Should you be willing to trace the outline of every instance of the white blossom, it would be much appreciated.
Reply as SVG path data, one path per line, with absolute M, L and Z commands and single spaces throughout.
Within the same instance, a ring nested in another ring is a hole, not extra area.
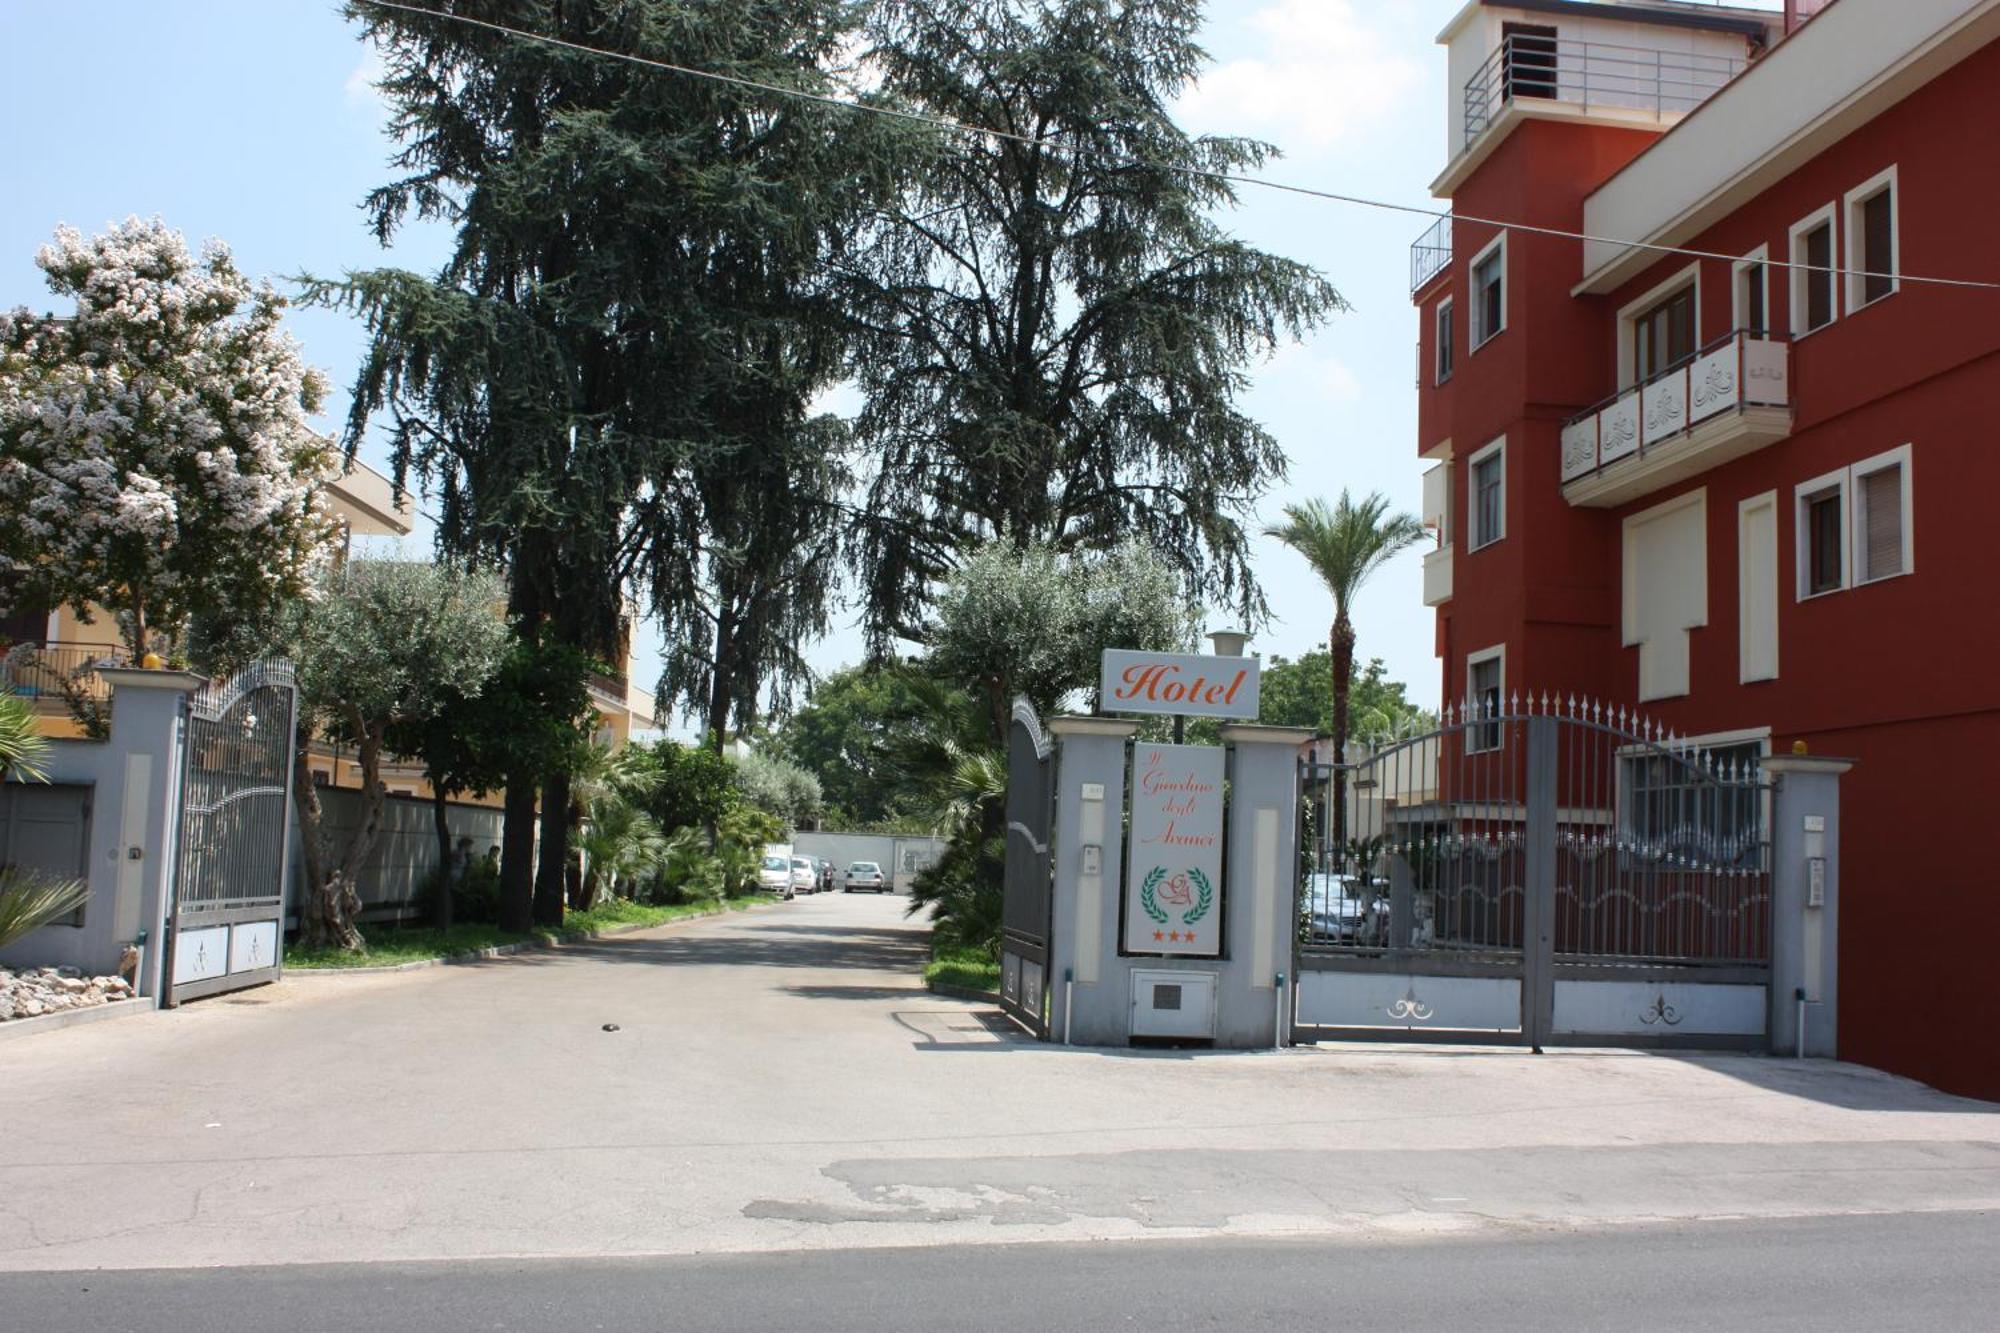
M 75 301 L 71 318 L 0 311 L 0 567 L 16 570 L 31 595 L 80 606 L 93 601 L 172 634 L 197 612 L 227 618 L 255 613 L 280 597 L 302 592 L 331 553 L 333 530 L 320 491 L 330 463 L 330 443 L 307 424 L 326 387 L 279 322 L 284 302 L 268 284 L 254 284 L 236 270 L 226 245 L 210 240 L 196 260 L 182 236 L 159 221 L 133 218 L 92 239 L 65 225 L 36 257 L 54 294 Z

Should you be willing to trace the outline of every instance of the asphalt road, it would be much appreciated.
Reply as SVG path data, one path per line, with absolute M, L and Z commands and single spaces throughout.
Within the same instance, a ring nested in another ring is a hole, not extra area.
M 1475 1239 L 1356 1245 L 1236 1239 L 890 1249 L 615 1260 L 435 1263 L 0 1275 L 0 1306 L 11 1328 L 87 1327 L 99 1333 L 212 1333 L 527 1330 L 712 1330 L 723 1333 L 961 1330 L 1287 1330 L 1330 1328 L 1437 1330 L 1587 1329 L 1936 1330 L 1993 1328 L 2000 1303 L 2000 1214 L 1940 1214 L 1637 1226 L 1588 1232 L 1533 1230 Z
M 926 994 L 917 976 L 927 938 L 898 899 L 834 895 L 552 951 L 388 976 L 309 979 L 0 1044 L 0 1272 L 445 1261 L 498 1263 L 763 1253 L 803 1264 L 806 1252 L 841 1252 L 825 1272 L 874 1272 L 867 1249 L 1312 1236 L 1333 1248 L 1636 1223 L 2000 1210 L 2000 1109 L 1851 1065 L 1738 1056 L 1343 1046 L 1256 1053 L 1063 1049 L 1026 1040 L 985 1006 Z M 1175 1310 L 1189 1280 L 1159 1274 L 1161 1307 Z M 31 1326 L 0 1305 L 0 1333 Z

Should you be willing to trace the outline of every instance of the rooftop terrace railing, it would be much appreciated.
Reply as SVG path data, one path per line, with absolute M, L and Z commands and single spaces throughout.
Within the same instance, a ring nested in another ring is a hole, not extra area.
M 1747 62 L 1742 58 L 1579 41 L 1519 32 L 1508 34 L 1464 86 L 1464 127 L 1467 142 L 1485 132 L 1509 105 L 1561 104 L 1582 109 L 1616 109 L 1664 119 L 1692 111 L 1742 72 Z

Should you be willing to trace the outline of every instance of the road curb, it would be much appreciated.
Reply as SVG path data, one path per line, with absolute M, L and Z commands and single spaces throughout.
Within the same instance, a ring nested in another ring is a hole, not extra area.
M 0 1023 L 0 1042 L 26 1037 L 41 1032 L 50 1032 L 80 1025 L 138 1014 L 158 1012 L 157 1005 L 148 997 L 141 996 L 83 1008 L 64 1010 L 29 1018 L 11 1019 Z
M 510 956 L 531 951 L 560 949 L 567 945 L 614 937 L 649 930 L 668 929 L 692 923 L 768 909 L 776 904 L 759 903 L 736 911 L 723 910 L 707 912 L 652 924 L 637 923 L 623 924 L 603 930 L 565 935 L 552 942 L 532 940 L 445 956 L 377 967 L 318 968 L 286 968 L 282 979 L 372 976 L 383 976 L 445 966 L 462 965 Z

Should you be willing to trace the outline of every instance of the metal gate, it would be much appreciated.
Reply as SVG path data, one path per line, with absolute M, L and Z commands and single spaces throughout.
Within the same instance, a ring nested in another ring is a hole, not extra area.
M 228 681 L 203 688 L 191 699 L 184 753 L 178 843 L 163 1002 L 169 1004 L 274 980 L 280 975 L 297 688 L 287 662 L 252 663 Z
M 1758 762 L 1762 740 L 1725 745 L 1684 741 L 1626 711 L 1544 694 L 1447 709 L 1442 727 L 1344 765 L 1316 765 L 1306 772 L 1295 999 L 1300 1039 L 1371 1037 L 1567 1044 L 1762 1046 L 1769 1030 L 1771 913 L 1768 789 Z
M 1001 1006 L 1038 1036 L 1047 1037 L 1049 1009 L 1047 975 L 1051 913 L 1052 864 L 1050 842 L 1054 808 L 1054 762 L 1051 747 L 1031 706 L 1024 700 L 1016 700 L 1009 729 L 1008 776 L 1001 956 Z

